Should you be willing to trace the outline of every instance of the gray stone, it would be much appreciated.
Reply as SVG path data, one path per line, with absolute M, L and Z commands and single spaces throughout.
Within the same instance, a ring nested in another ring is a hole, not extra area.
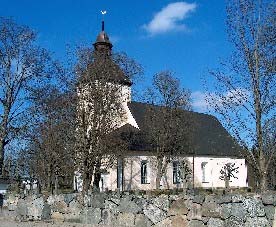
M 144 210 L 143 211 L 146 216 L 155 224 L 165 219 L 167 215 L 167 213 L 166 212 L 151 204 L 148 204 Z
M 244 226 L 247 227 L 269 227 L 271 226 L 268 220 L 264 217 L 253 217 L 255 218 L 249 217 L 249 219 L 248 217 Z
M 232 201 L 233 203 L 237 203 L 242 202 L 242 201 L 244 198 L 245 197 L 240 194 L 235 194 L 233 195 L 232 196 Z
M 230 195 L 220 195 L 215 198 L 217 203 L 219 204 L 226 203 L 230 203 L 232 200 L 232 196 Z
M 61 195 L 50 195 L 47 200 L 47 202 L 50 206 L 54 204 L 56 202 L 64 202 L 64 195 L 60 194 Z
M 182 198 L 181 197 L 180 195 L 169 195 L 169 200 L 172 201 L 178 200 Z
M 189 207 L 189 211 L 187 216 L 188 220 L 194 220 L 192 219 L 198 220 L 202 220 L 202 212 L 201 205 L 196 203 L 191 203 L 193 204 Z
M 82 209 L 82 205 L 77 201 L 76 200 L 72 200 L 69 204 L 69 207 L 72 213 L 73 210 L 73 212 L 77 211 L 78 212 Z
M 205 201 L 202 206 L 202 216 L 211 217 L 215 217 L 213 218 L 220 217 L 221 215 L 221 207 L 217 204 L 214 202 L 207 202 Z
M 266 207 L 265 205 L 265 210 L 266 216 L 269 220 L 273 220 L 274 218 L 275 211 L 275 207 L 272 205 L 267 205 Z
M 119 206 L 116 204 L 111 200 L 106 200 L 105 203 L 105 209 L 113 210 L 111 211 L 114 213 L 119 213 L 120 211 L 119 210 Z
M 17 204 L 17 206 L 15 210 L 16 211 L 17 219 L 20 220 L 26 220 L 27 218 L 27 205 L 23 199 L 20 199 Z
M 152 199 L 152 203 L 159 208 L 163 210 L 168 211 L 169 207 L 169 202 L 168 195 L 163 195 L 163 194 L 157 197 Z
M 190 221 L 188 226 L 191 227 L 204 227 L 205 226 L 203 222 L 198 220 L 192 220 Z
M 94 208 L 104 208 L 105 197 L 104 193 L 96 193 L 92 195 L 91 200 L 91 206 Z
M 244 224 L 243 219 L 236 217 L 232 216 L 228 219 L 226 219 L 224 225 L 225 223 L 225 227 L 244 227 Z
M 100 224 L 107 225 L 112 225 L 110 224 L 114 223 L 115 217 L 113 213 L 114 212 L 112 212 L 108 209 L 103 209 L 102 212 L 102 220 Z
M 167 218 L 154 225 L 152 226 L 157 227 L 173 227 L 172 222 L 170 218 Z M 185 227 L 187 226 L 182 226 Z
M 270 192 L 267 192 L 263 194 L 262 194 L 261 198 L 262 196 L 262 200 L 265 205 L 272 205 L 276 206 L 276 193 L 274 192 L 268 191 Z
M 179 215 L 171 217 L 171 221 L 172 227 L 176 226 L 187 227 L 188 227 L 188 223 L 189 223 L 186 217 L 187 216 L 182 215 Z
M 136 214 L 142 210 L 134 201 L 131 201 L 127 198 L 123 198 L 125 199 L 122 199 L 120 204 L 118 208 L 120 212 L 125 213 L 131 213 Z
M 110 198 L 109 200 L 116 204 L 117 205 L 121 204 L 120 203 L 120 199 L 118 198 Z
M 248 213 L 250 217 L 261 217 L 265 216 L 265 212 L 263 203 L 259 199 L 255 198 L 247 198 L 242 201 L 242 202 Z
M 135 226 L 138 227 L 147 227 L 151 226 L 152 223 L 151 222 L 144 214 L 138 214 L 136 215 L 135 216 Z
M 247 215 L 248 215 L 244 206 L 242 205 L 244 204 L 238 203 L 233 203 L 232 206 L 231 210 L 231 214 L 232 216 L 242 220 L 243 222 L 246 219 Z
M 147 199 L 143 198 L 136 198 L 132 201 L 135 201 L 136 204 L 143 209 L 149 204 L 149 201 Z
M 119 215 L 117 217 L 116 222 L 115 222 L 117 226 L 123 226 L 121 227 L 128 226 L 134 226 L 134 223 L 135 215 L 131 213 L 119 213 Z
M 76 200 L 72 200 L 69 204 L 68 212 L 64 214 L 64 217 L 65 221 L 71 222 L 75 222 L 77 223 L 81 222 L 81 213 L 83 209 L 82 205 L 77 201 Z
M 69 194 L 64 194 L 64 201 L 68 206 L 69 204 L 69 203 L 73 201 L 75 199 L 76 195 L 77 194 L 71 194 L 73 193 Z
M 210 218 L 207 224 L 208 227 L 224 227 L 224 221 L 218 218 Z
M 55 201 L 51 206 L 52 211 L 55 212 L 63 213 L 63 214 L 68 212 L 68 208 L 66 203 L 63 201 Z
M 205 200 L 206 203 L 212 202 L 216 203 L 216 195 L 206 195 Z
M 221 217 L 222 219 L 226 219 L 230 217 L 231 215 L 232 204 L 222 204 L 221 207 L 222 208 L 221 213 Z
M 46 220 L 50 219 L 51 215 L 51 209 L 49 204 L 45 203 L 42 210 L 41 216 L 41 220 Z
M 203 203 L 205 199 L 204 195 L 195 195 L 193 199 L 193 202 L 199 204 L 203 204 Z
M 101 220 L 101 209 L 99 208 L 88 208 L 84 210 L 82 217 L 82 222 L 85 224 L 91 224 L 98 225 Z
M 63 214 L 58 212 L 52 212 L 51 217 L 53 220 L 60 222 L 64 222 L 65 219 Z
M 184 215 L 188 214 L 188 209 L 185 203 L 186 201 L 183 199 L 178 199 L 180 200 L 173 201 L 171 205 L 170 206 L 168 213 L 168 215 Z
M 27 215 L 29 220 L 41 220 L 42 216 L 43 206 L 44 208 L 44 202 L 43 197 L 39 197 L 41 198 L 38 198 L 34 200 L 29 204 L 28 203 L 27 210 Z

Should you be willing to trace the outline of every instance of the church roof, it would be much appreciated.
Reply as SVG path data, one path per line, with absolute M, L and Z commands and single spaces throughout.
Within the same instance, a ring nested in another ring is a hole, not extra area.
M 101 31 L 98 35 L 96 39 L 96 42 L 94 43 L 107 43 L 111 44 L 111 43 L 107 34 L 105 31 Z
M 184 154 L 190 155 L 195 154 L 195 156 L 203 156 L 236 157 L 240 157 L 239 146 L 215 117 L 207 114 L 198 113 L 191 111 L 181 110 L 180 118 L 182 119 L 183 125 L 179 125 L 178 128 L 186 127 L 184 122 L 187 122 L 187 118 L 191 125 L 191 143 L 189 151 Z M 120 130 L 121 136 L 130 141 L 129 148 L 132 150 L 141 151 L 150 150 L 151 146 L 147 141 L 144 136 L 147 129 L 147 120 L 148 115 L 153 114 L 157 115 L 161 113 L 160 109 L 165 107 L 155 106 L 149 104 L 137 102 L 130 102 L 128 106 L 140 129 L 139 130 L 129 125 L 123 126 Z M 132 141 L 126 136 L 132 136 Z
M 131 80 L 127 77 L 118 64 L 116 64 L 112 58 L 112 48 L 113 46 L 109 39 L 108 35 L 104 30 L 104 21 L 102 21 L 102 31 L 98 35 L 94 44 L 94 59 L 92 63 L 88 67 L 87 73 L 83 75 L 80 82 L 85 83 L 95 80 L 102 80 L 102 81 L 131 86 L 132 84 Z

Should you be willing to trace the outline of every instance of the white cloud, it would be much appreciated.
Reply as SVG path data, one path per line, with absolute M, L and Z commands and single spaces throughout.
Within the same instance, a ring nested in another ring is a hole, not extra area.
M 195 111 L 202 112 L 206 112 L 208 109 L 209 105 L 206 101 L 206 94 L 200 91 L 194 91 L 196 92 L 192 92 L 191 96 L 192 102 L 192 106 Z
M 152 20 L 147 24 L 143 25 L 143 27 L 150 35 L 154 35 L 158 34 L 165 33 L 172 30 L 185 30 L 186 28 L 185 24 L 182 23 L 184 18 L 186 18 L 189 13 L 194 11 L 195 10 L 197 5 L 194 3 L 178 2 L 174 2 L 176 3 L 170 3 L 159 12 L 155 14 Z
M 192 100 L 192 106 L 195 111 L 202 112 L 206 112 L 212 110 L 214 106 L 221 107 L 224 105 L 231 106 L 236 106 L 236 107 L 240 106 L 244 104 L 249 100 L 251 96 L 249 91 L 243 88 L 235 88 L 237 89 L 230 90 L 220 95 L 213 93 L 208 94 L 207 98 L 207 94 L 202 92 L 203 91 L 198 91 L 192 92 L 191 96 Z M 208 98 L 209 102 L 207 100 Z

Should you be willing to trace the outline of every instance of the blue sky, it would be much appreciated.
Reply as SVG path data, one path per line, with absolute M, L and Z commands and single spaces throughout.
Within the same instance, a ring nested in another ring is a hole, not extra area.
M 105 18 L 106 30 L 113 42 L 115 51 L 123 51 L 140 63 L 145 69 L 144 81 L 140 81 L 140 88 L 148 85 L 154 73 L 164 70 L 172 70 L 181 79 L 182 85 L 191 90 L 193 94 L 194 110 L 204 112 L 203 88 L 200 78 L 208 69 L 218 66 L 219 61 L 229 55 L 231 48 L 227 40 L 225 21 L 225 2 L 216 0 L 178 1 L 160 0 L 156 1 L 141 0 L 137 1 L 85 0 L 42 0 L 0 0 L 0 16 L 11 16 L 18 22 L 29 26 L 37 31 L 39 35 L 39 43 L 53 52 L 57 58 L 63 59 L 66 55 L 66 44 L 72 45 L 79 44 L 92 45 L 101 27 L 101 10 L 107 10 Z

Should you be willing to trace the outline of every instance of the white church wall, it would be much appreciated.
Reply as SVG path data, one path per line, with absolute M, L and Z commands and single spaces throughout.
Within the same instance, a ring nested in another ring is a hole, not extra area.
M 247 187 L 247 167 L 244 159 L 233 158 L 209 157 L 195 157 L 194 160 L 195 163 L 194 168 L 195 171 L 194 180 L 195 187 L 211 188 L 215 188 L 219 187 L 221 188 L 225 187 L 225 182 L 219 179 L 221 175 L 220 171 L 225 164 L 230 163 L 235 163 L 235 166 L 239 168 L 235 178 L 230 179 L 230 187 Z M 124 158 L 124 180 L 123 184 L 124 186 L 124 190 L 151 190 L 156 188 L 156 175 L 157 171 L 156 166 L 156 158 L 153 156 L 133 156 Z M 173 164 L 169 162 L 167 169 L 166 176 L 162 178 L 161 183 L 161 189 L 183 188 L 188 186 L 188 184 L 192 185 L 192 176 L 189 183 L 185 183 L 183 182 L 176 184 L 173 183 Z M 108 190 L 117 190 L 117 169 L 109 169 L 109 174 L 110 174 L 108 182 L 105 184 Z M 141 183 L 141 161 L 148 161 L 147 171 L 148 181 L 144 184 Z M 188 160 L 189 165 L 192 171 L 193 167 L 193 157 L 182 157 L 178 159 L 180 161 L 185 159 Z M 205 170 L 202 169 L 202 163 L 206 163 Z

